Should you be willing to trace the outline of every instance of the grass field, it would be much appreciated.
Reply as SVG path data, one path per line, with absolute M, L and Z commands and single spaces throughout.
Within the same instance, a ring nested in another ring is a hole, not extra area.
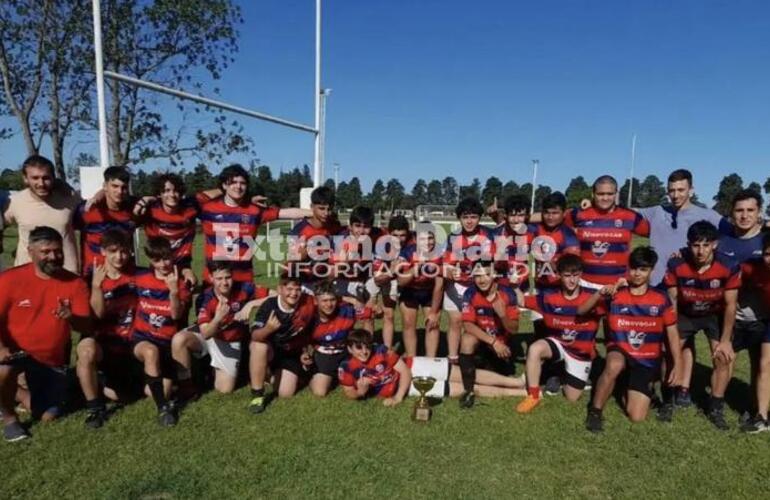
M 32 426 L 33 439 L 17 444 L 0 443 L 0 498 L 135 498 L 158 499 L 185 498 L 552 498 L 675 498 L 761 498 L 768 493 L 767 465 L 770 459 L 770 433 L 747 437 L 734 430 L 720 434 L 695 410 L 679 413 L 672 424 L 661 424 L 653 420 L 632 426 L 614 403 L 608 404 L 604 435 L 592 435 L 583 429 L 586 399 L 574 406 L 557 397 L 547 399 L 533 415 L 521 416 L 513 412 L 514 400 L 486 400 L 469 411 L 461 411 L 453 399 L 435 406 L 433 421 L 427 425 L 410 422 L 412 399 L 392 410 L 377 401 L 349 402 L 337 391 L 322 401 L 303 391 L 296 398 L 274 402 L 262 416 L 247 413 L 248 390 L 244 388 L 227 397 L 210 392 L 183 412 L 178 426 L 167 430 L 156 425 L 154 404 L 146 399 L 116 411 L 106 426 L 96 432 L 84 429 L 82 411 L 53 424 Z M 741 402 L 748 398 L 746 357 L 742 353 L 736 377 L 729 390 L 729 421 L 736 426 Z M 709 374 L 705 345 L 701 342 L 696 376 L 701 388 Z M 6 256 L 16 243 L 10 230 L 5 239 Z M 706 395 L 700 390 L 693 395 L 702 400 Z

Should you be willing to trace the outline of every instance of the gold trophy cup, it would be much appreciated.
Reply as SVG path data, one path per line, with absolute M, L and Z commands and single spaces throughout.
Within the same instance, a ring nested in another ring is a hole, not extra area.
M 428 422 L 432 416 L 432 411 L 426 397 L 426 393 L 430 391 L 436 383 L 436 379 L 432 377 L 419 376 L 412 379 L 412 383 L 417 391 L 420 393 L 420 397 L 414 406 L 413 415 L 413 420 L 419 422 Z

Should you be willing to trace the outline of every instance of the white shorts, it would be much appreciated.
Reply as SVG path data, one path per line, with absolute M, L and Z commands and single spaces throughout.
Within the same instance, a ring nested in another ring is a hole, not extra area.
M 429 397 L 436 398 L 442 398 L 448 394 L 447 387 L 451 367 L 447 358 L 413 357 L 411 367 L 412 377 L 432 377 L 437 380 L 432 389 L 425 394 Z M 420 396 L 412 383 L 409 390 L 409 396 Z
M 209 354 L 211 361 L 210 365 L 214 368 L 223 371 L 229 376 L 235 378 L 237 377 L 242 355 L 241 342 L 228 342 L 215 338 L 205 339 L 201 333 L 193 329 L 187 329 L 198 338 L 202 350 L 196 353 L 196 357 L 201 358 Z
M 592 362 L 579 359 L 570 354 L 564 347 L 560 341 L 553 337 L 549 337 L 545 339 L 551 347 L 557 350 L 556 356 L 552 361 L 563 361 L 565 372 L 579 381 L 583 383 L 583 386 L 588 382 L 591 368 Z M 579 386 L 579 389 L 584 388 Z
M 462 303 L 463 295 L 469 287 L 467 287 L 451 281 L 446 283 L 444 290 L 443 305 L 443 310 L 451 312 L 460 312 L 462 309 Z

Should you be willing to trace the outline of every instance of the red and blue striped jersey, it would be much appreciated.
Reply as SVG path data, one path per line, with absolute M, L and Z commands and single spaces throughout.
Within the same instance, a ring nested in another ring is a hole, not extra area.
M 526 224 L 521 224 L 522 233 L 518 233 L 504 221 L 494 229 L 495 247 L 497 252 L 495 266 L 496 271 L 500 274 L 499 283 L 508 286 L 516 287 L 524 291 L 529 290 L 529 256 L 532 237 Z
M 249 331 L 247 322 L 235 321 L 235 315 L 250 301 L 268 296 L 267 288 L 257 287 L 251 282 L 234 282 L 227 301 L 230 309 L 228 313 L 220 324 L 219 330 L 214 337 L 226 342 L 238 342 L 246 339 Z M 198 317 L 197 321 L 198 325 L 209 323 L 213 320 L 219 303 L 219 299 L 212 286 L 202 292 L 197 302 Z
M 280 208 L 276 206 L 264 208 L 250 203 L 234 206 L 228 205 L 225 201 L 225 197 L 210 199 L 204 193 L 199 193 L 196 198 L 200 206 L 199 217 L 201 221 L 204 238 L 204 254 L 207 264 L 217 260 L 226 260 L 232 262 L 233 269 L 232 273 L 234 281 L 243 282 L 252 282 L 254 278 L 252 249 L 250 245 L 255 239 L 262 224 L 276 220 L 279 216 Z M 203 276 L 205 281 L 210 282 L 209 272 L 206 266 Z
M 472 286 L 471 274 L 474 263 L 480 260 L 492 260 L 495 256 L 494 234 L 492 229 L 479 225 L 475 233 L 467 234 L 461 229 L 450 234 L 447 240 L 443 260 L 444 264 L 452 266 L 460 266 L 460 278 L 455 282 L 464 286 Z
M 105 309 L 104 316 L 96 321 L 95 331 L 97 336 L 102 335 L 116 337 L 129 341 L 131 338 L 137 300 L 135 277 L 135 271 L 124 271 L 118 278 L 106 277 L 101 286 Z
M 333 354 L 340 353 L 345 351 L 345 344 L 349 331 L 355 326 L 356 320 L 356 314 L 355 307 L 347 303 L 340 303 L 337 308 L 333 316 L 327 320 L 323 320 L 319 317 L 315 323 L 312 334 L 313 343 L 318 351 L 328 354 Z
M 762 319 L 770 318 L 770 267 L 765 263 L 763 258 L 755 258 L 745 261 L 741 266 L 741 276 L 742 285 L 740 305 L 741 309 L 750 308 L 755 318 Z
M 171 317 L 169 292 L 166 282 L 156 277 L 152 269 L 143 268 L 137 270 L 135 279 L 137 299 L 136 311 L 133 328 L 134 338 L 152 338 L 169 344 L 174 335 L 179 329 L 179 323 Z M 180 277 L 178 282 L 179 292 L 179 297 L 183 311 L 191 299 L 191 293 L 185 281 Z
M 621 207 L 616 207 L 606 213 L 592 207 L 587 209 L 573 209 L 566 214 L 565 223 L 574 229 L 580 244 L 580 255 L 584 263 L 583 279 L 588 282 L 602 285 L 613 284 L 627 273 L 628 258 L 631 250 L 633 235 L 649 236 L 649 223 L 639 214 Z
M 331 269 L 333 246 L 332 236 L 339 231 L 339 226 L 335 224 L 328 224 L 318 227 L 312 225 L 309 218 L 305 218 L 294 225 L 289 234 L 289 254 L 296 257 L 290 259 L 287 265 L 290 275 L 299 277 L 303 283 L 313 283 L 332 276 Z M 300 259 L 302 246 L 306 248 L 309 254 L 306 259 Z
M 618 291 L 610 301 L 608 307 L 608 321 L 609 325 L 608 348 L 616 347 L 641 364 L 655 369 L 659 365 L 667 327 L 676 324 L 677 320 L 676 312 L 666 292 L 649 287 L 645 294 L 637 296 L 631 294 L 628 288 L 623 288 Z
M 387 233 L 384 229 L 377 227 L 372 227 L 369 235 L 358 239 L 351 236 L 349 227 L 345 227 L 333 238 L 334 251 L 331 258 L 332 263 L 346 263 L 351 267 L 346 273 L 343 269 L 341 277 L 345 279 L 357 281 L 364 281 L 373 275 L 373 263 L 375 258 L 376 246 L 377 241 Z
M 80 273 L 84 276 L 90 276 L 95 260 L 97 265 L 103 264 L 104 259 L 101 253 L 101 238 L 103 233 L 110 229 L 121 229 L 127 232 L 133 240 L 133 234 L 136 227 L 132 212 L 134 201 L 132 200 L 119 210 L 109 210 L 105 202 L 96 203 L 86 212 L 85 207 L 86 202 L 82 202 L 77 208 L 74 218 L 74 227 L 80 231 L 82 268 Z
M 419 290 L 433 290 L 436 278 L 442 276 L 443 256 L 437 247 L 432 253 L 424 253 L 418 252 L 416 244 L 412 243 L 401 250 L 399 257 L 399 261 L 409 265 L 398 266 L 401 273 L 414 273 L 414 277 L 405 288 Z
M 538 312 L 543 316 L 543 322 L 549 337 L 559 342 L 570 354 L 579 359 L 588 361 L 595 357 L 595 339 L 599 324 L 600 317 L 605 313 L 599 305 L 590 313 L 583 316 L 577 316 L 577 307 L 592 296 L 593 292 L 586 289 L 581 289 L 577 297 L 571 299 L 564 296 L 561 289 L 548 288 L 535 295 L 525 296 L 525 307 Z
M 682 249 L 682 256 L 669 259 L 664 280 L 665 287 L 677 289 L 677 311 L 690 317 L 706 316 L 723 312 L 725 306 L 724 295 L 726 290 L 738 290 L 741 285 L 740 264 L 715 252 L 713 263 L 704 272 L 699 273 L 693 264 L 687 249 Z
M 152 202 L 148 207 L 143 226 L 147 238 L 160 237 L 168 239 L 174 252 L 174 262 L 180 269 L 191 268 L 193 243 L 196 232 L 196 221 L 199 211 L 199 207 L 195 198 L 185 198 L 181 201 L 178 212 L 170 213 L 165 210 L 159 200 Z
M 535 283 L 537 288 L 556 288 L 560 286 L 560 281 L 557 271 L 557 264 L 560 257 L 566 254 L 580 255 L 580 244 L 575 233 L 569 226 L 562 224 L 550 229 L 542 223 L 538 224 L 530 224 L 527 229 L 531 238 L 530 245 L 530 250 L 535 262 Z
M 342 362 L 338 370 L 339 385 L 350 387 L 355 387 L 358 380 L 367 376 L 371 381 L 369 393 L 378 397 L 385 398 L 391 397 L 397 392 L 400 374 L 394 369 L 401 357 L 383 345 L 377 345 L 372 347 L 372 352 L 368 361 L 364 363 L 352 356 Z
M 492 304 L 487 298 L 484 293 L 480 292 L 475 286 L 471 286 L 465 291 L 462 302 L 462 321 L 473 323 L 491 336 L 498 337 L 502 339 L 506 339 L 508 335 L 517 332 L 508 332 L 504 327 L 502 321 L 495 311 Z M 502 299 L 506 306 L 506 319 L 519 320 L 519 311 L 517 305 L 517 299 L 515 294 L 511 288 L 503 285 L 498 285 L 498 296 Z

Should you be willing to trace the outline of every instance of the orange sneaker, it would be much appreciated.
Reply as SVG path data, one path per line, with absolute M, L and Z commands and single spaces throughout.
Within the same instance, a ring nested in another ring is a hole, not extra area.
M 534 410 L 536 406 L 540 405 L 540 398 L 534 398 L 529 395 L 517 405 L 516 410 L 518 413 L 523 414 L 529 413 Z

